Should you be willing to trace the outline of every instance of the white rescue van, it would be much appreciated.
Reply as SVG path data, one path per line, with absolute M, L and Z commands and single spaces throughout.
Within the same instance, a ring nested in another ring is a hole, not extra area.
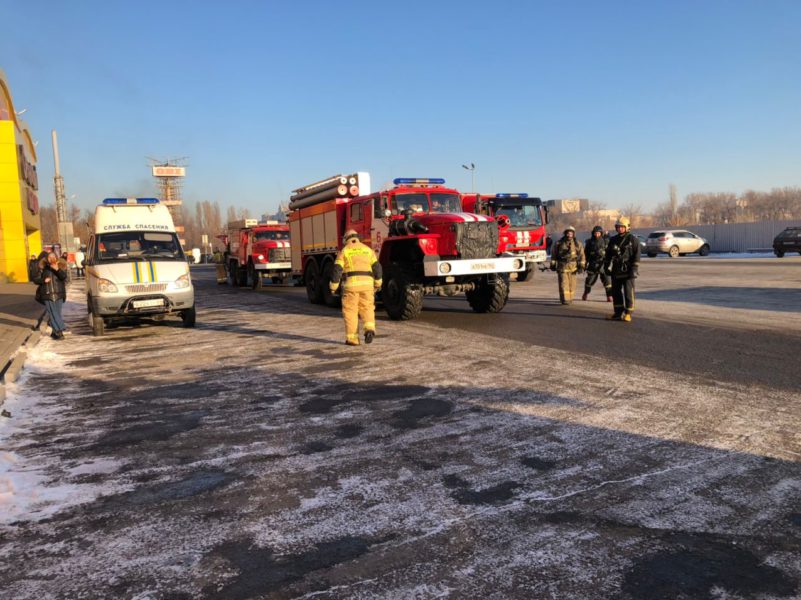
M 187 260 L 175 231 L 174 224 L 168 209 L 155 198 L 109 198 L 96 208 L 93 234 L 89 240 L 86 262 L 86 288 L 89 319 L 95 336 L 103 335 L 106 325 L 112 322 L 144 318 L 160 320 L 167 315 L 179 315 L 185 327 L 194 327 L 196 318 L 194 294 Z

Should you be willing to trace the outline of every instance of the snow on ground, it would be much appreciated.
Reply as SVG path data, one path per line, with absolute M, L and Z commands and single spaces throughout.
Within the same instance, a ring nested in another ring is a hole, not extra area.
M 0 564 L 26 563 L 22 574 L 0 569 L 14 597 L 85 596 L 326 597 L 641 597 L 646 589 L 674 597 L 652 560 L 690 570 L 685 579 L 704 587 L 705 576 L 687 564 L 718 575 L 734 596 L 789 597 L 801 580 L 801 563 L 791 550 L 801 539 L 793 524 L 801 498 L 801 417 L 798 392 L 730 381 L 704 380 L 601 355 L 578 354 L 415 322 L 379 322 L 379 336 L 370 348 L 345 348 L 338 313 L 262 295 L 225 291 L 203 294 L 197 330 L 169 326 L 113 329 L 102 340 L 89 336 L 82 305 L 71 302 L 66 313 L 76 333 L 63 342 L 43 339 L 10 399 L 14 421 L 0 432 L 10 458 L 2 477 L 15 486 L 8 498 L 9 513 L 0 524 Z

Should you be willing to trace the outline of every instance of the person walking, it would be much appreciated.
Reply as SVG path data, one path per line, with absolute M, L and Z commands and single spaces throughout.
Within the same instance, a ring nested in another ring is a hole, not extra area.
M 59 259 L 54 252 L 42 252 L 39 256 L 36 273 L 33 281 L 38 284 L 35 297 L 38 302 L 44 305 L 47 312 L 52 330 L 51 337 L 57 340 L 63 339 L 66 328 L 62 315 L 62 306 L 66 299 L 66 285 L 68 265 L 63 259 Z
M 550 269 L 558 273 L 559 290 L 560 300 L 563 305 L 568 305 L 572 303 L 575 292 L 577 275 L 583 273 L 585 266 L 584 246 L 575 239 L 575 229 L 572 225 L 564 230 L 562 238 L 555 243 L 551 256 Z
M 605 258 L 604 269 L 611 276 L 612 282 L 612 292 L 614 312 L 607 319 L 628 322 L 632 320 L 631 316 L 635 306 L 635 280 L 638 275 L 638 271 L 641 255 L 639 240 L 630 231 L 630 219 L 621 216 L 615 224 L 617 234 L 610 239 Z
M 360 242 L 358 232 L 348 229 L 343 238 L 343 247 L 337 255 L 329 284 L 332 293 L 336 293 L 342 280 L 342 310 L 346 333 L 346 345 L 359 345 L 358 325 L 360 317 L 363 323 L 365 344 L 370 344 L 375 336 L 375 313 L 374 302 L 375 290 L 380 289 L 382 282 L 382 268 L 371 248 Z
M 78 251 L 75 254 L 76 276 L 78 278 L 83 278 L 85 275 L 85 266 L 84 264 L 85 260 L 84 247 L 80 247 Z
M 594 226 L 591 237 L 585 241 L 585 247 L 586 269 L 587 275 L 585 281 L 584 292 L 582 296 L 583 301 L 587 300 L 593 286 L 597 281 L 599 277 L 605 290 L 608 302 L 612 302 L 611 289 L 611 283 L 610 278 L 604 273 L 604 260 L 608 242 L 604 235 L 604 229 L 600 226 Z

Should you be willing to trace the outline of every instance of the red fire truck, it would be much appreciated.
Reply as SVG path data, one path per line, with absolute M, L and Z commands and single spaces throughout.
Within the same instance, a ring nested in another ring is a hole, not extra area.
M 522 272 L 525 267 L 525 258 L 499 255 L 499 226 L 492 217 L 463 212 L 458 191 L 444 186 L 444 179 L 395 179 L 393 188 L 370 194 L 368 173 L 358 173 L 351 176 L 337 176 L 296 190 L 291 198 L 289 219 L 292 255 L 292 272 L 304 281 L 310 302 L 336 306 L 340 299 L 330 293 L 328 283 L 337 251 L 341 248 L 343 233 L 351 228 L 359 232 L 361 240 L 376 252 L 384 272 L 380 298 L 388 315 L 395 320 L 413 319 L 420 313 L 424 294 L 451 296 L 464 292 L 472 309 L 481 313 L 502 311 L 508 299 L 510 274 Z
M 525 193 L 502 193 L 493 195 L 462 194 L 462 210 L 490 216 L 498 220 L 500 233 L 500 243 L 499 252 L 523 257 L 526 262 L 525 272 L 520 274 L 517 281 L 528 281 L 532 278 L 536 266 L 545 262 L 547 257 L 546 238 L 547 210 L 540 198 L 531 198 Z
M 269 278 L 274 283 L 287 283 L 291 277 L 289 227 L 274 220 L 259 224 L 255 218 L 228 222 L 226 233 L 220 237 L 226 244 L 226 264 L 230 283 L 235 286 L 249 286 L 255 289 L 261 287 L 264 278 Z

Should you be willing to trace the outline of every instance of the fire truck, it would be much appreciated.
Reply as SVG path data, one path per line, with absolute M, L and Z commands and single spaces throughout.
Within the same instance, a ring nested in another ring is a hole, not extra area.
M 422 311 L 423 295 L 453 296 L 463 292 L 473 310 L 482 314 L 501 311 L 509 298 L 509 274 L 523 272 L 526 259 L 514 256 L 502 256 L 499 252 L 499 230 L 497 222 L 489 216 L 463 212 L 459 191 L 446 187 L 444 179 L 397 178 L 391 187 L 371 194 L 369 173 L 358 173 L 348 176 L 336 176 L 293 191 L 289 206 L 292 273 L 302 279 L 310 302 L 337 306 L 339 297 L 331 293 L 328 285 L 337 252 L 341 249 L 344 232 L 351 229 L 358 231 L 361 241 L 375 250 L 384 272 L 380 298 L 387 313 L 394 320 L 414 319 Z
M 261 223 L 254 219 L 245 219 L 227 223 L 226 233 L 219 237 L 225 242 L 227 251 L 226 260 L 229 282 L 234 286 L 249 286 L 256 289 L 261 287 L 265 278 L 269 278 L 274 283 L 287 283 L 291 277 L 289 227 L 276 221 Z
M 540 198 L 531 198 L 525 193 L 500 193 L 495 195 L 463 194 L 461 198 L 463 210 L 493 217 L 499 223 L 499 252 L 522 257 L 527 261 L 525 271 L 518 276 L 517 281 L 529 281 L 533 276 L 535 268 L 546 261 L 546 225 L 548 221 L 547 210 Z

